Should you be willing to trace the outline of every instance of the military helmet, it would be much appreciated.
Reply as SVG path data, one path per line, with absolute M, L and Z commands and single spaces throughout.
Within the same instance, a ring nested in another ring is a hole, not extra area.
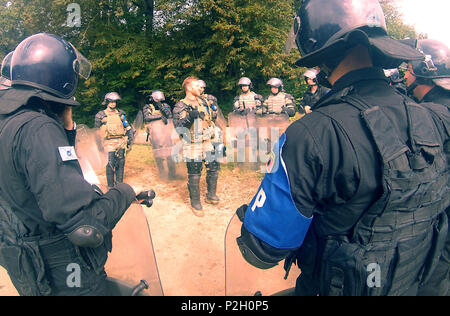
M 429 79 L 433 81 L 433 83 L 447 90 L 450 90 L 450 49 L 443 43 L 439 41 L 431 39 L 424 39 L 420 40 L 408 40 L 402 41 L 408 43 L 413 47 L 423 54 L 424 58 L 422 61 L 411 61 L 411 63 L 413 74 L 416 78 L 425 80 Z
M 63 99 L 72 99 L 78 85 L 79 75 L 85 79 L 89 77 L 91 70 L 91 65 L 87 59 L 70 43 L 55 35 L 43 33 L 39 33 L 31 36 L 22 41 L 16 48 L 13 54 L 11 62 L 11 75 L 12 87 L 17 85 L 33 87 Z
M 272 78 L 267 82 L 267 86 L 268 85 L 272 87 L 281 88 L 283 87 L 283 83 L 281 79 L 277 78 Z
M 104 100 L 102 104 L 105 105 L 109 104 L 111 102 L 117 102 L 121 100 L 121 99 L 120 95 L 116 92 L 110 92 L 105 95 Z
M 295 40 L 302 57 L 295 63 L 299 66 L 310 67 L 325 65 L 332 68 L 337 66 L 348 50 L 359 44 L 369 47 L 372 54 L 374 65 L 388 69 L 398 67 L 403 60 L 420 59 L 420 56 L 409 47 L 392 39 L 387 35 L 387 31 L 384 14 L 378 0 L 305 0 L 301 6 L 294 21 Z
M 314 81 L 313 82 L 317 84 L 318 83 L 317 78 L 318 72 L 317 70 L 312 68 L 313 69 L 308 69 L 304 74 L 305 81 L 307 82 L 309 78 L 310 79 Z
M 239 86 L 250 86 L 252 85 L 252 81 L 247 77 L 244 77 L 240 78 L 240 79 L 238 83 Z
M 10 72 L 11 68 L 11 61 L 14 50 L 13 52 L 8 53 L 4 58 L 1 65 L 1 76 L 9 80 L 11 80 L 11 76 Z
M 201 80 L 198 80 L 199 86 L 203 88 L 206 88 L 206 84 L 205 81 Z
M 163 92 L 158 90 L 154 90 L 151 95 L 151 97 L 154 101 L 158 102 L 165 101 L 165 97 Z
M 387 78 L 389 78 L 390 81 L 396 83 L 394 82 L 399 82 L 403 80 L 400 78 L 400 74 L 398 69 L 396 68 L 392 68 L 394 69 L 384 69 L 384 73 Z

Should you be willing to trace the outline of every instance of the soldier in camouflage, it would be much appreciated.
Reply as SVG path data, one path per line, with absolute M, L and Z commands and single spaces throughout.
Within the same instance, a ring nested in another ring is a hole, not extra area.
M 271 78 L 267 83 L 271 88 L 271 94 L 264 100 L 263 105 L 263 114 L 280 114 L 285 113 L 291 117 L 295 116 L 296 110 L 296 105 L 295 98 L 291 95 L 284 92 L 282 79 L 275 78 Z
M 263 101 L 263 97 L 255 92 L 251 91 L 252 84 L 251 80 L 247 77 L 243 77 L 239 79 L 238 85 L 240 86 L 242 93 L 235 97 L 233 105 L 233 111 L 240 114 L 245 115 L 252 112 L 257 112 L 261 113 L 261 109 Z
M 160 178 L 163 178 L 166 173 L 164 163 L 166 160 L 168 172 L 168 178 L 171 180 L 175 180 L 180 179 L 176 173 L 176 166 L 171 156 L 172 142 L 171 137 L 173 129 L 172 114 L 170 107 L 165 101 L 165 97 L 163 92 L 158 90 L 154 90 L 148 99 L 148 103 L 144 106 L 143 111 L 144 121 L 147 126 L 147 131 L 152 147 Z
M 207 100 L 201 97 L 202 90 L 201 85 L 198 79 L 194 77 L 187 77 L 183 83 L 183 87 L 186 93 L 186 97 L 175 104 L 174 113 L 174 125 L 183 140 L 183 155 L 187 164 L 188 176 L 188 187 L 190 195 L 191 206 L 196 211 L 202 211 L 202 206 L 200 200 L 200 190 L 199 185 L 204 162 L 207 170 L 206 180 L 208 191 L 206 195 L 206 203 L 216 204 L 220 201 L 216 194 L 217 184 L 220 165 L 218 160 L 219 156 L 219 151 L 223 148 L 221 132 L 215 125 L 215 120 L 213 111 Z M 203 213 L 195 213 L 201 216 Z
M 129 150 L 133 141 L 134 135 L 132 126 L 127 121 L 125 112 L 117 108 L 117 103 L 121 98 L 117 92 L 111 92 L 106 94 L 102 105 L 106 105 L 107 108 L 97 113 L 95 117 L 95 128 L 98 128 L 102 132 L 105 139 L 105 143 L 108 154 L 108 163 L 106 167 L 107 184 L 109 188 L 113 187 L 117 184 L 123 182 L 123 177 L 124 171 L 126 150 Z

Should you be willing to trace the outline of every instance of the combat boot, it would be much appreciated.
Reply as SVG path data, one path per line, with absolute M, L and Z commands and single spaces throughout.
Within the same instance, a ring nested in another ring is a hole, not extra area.
M 218 204 L 220 200 L 218 196 L 216 195 L 218 176 L 218 171 L 214 171 L 216 172 L 207 172 L 206 178 L 207 186 L 206 202 L 214 205 Z
M 200 200 L 200 179 L 201 175 L 195 174 L 193 175 L 188 175 L 188 188 L 190 196 L 190 200 L 192 208 L 197 211 L 201 211 L 203 209 Z

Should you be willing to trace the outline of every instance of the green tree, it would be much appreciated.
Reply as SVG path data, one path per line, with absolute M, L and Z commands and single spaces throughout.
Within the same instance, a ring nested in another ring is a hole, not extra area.
M 156 89 L 162 90 L 172 105 L 184 95 L 181 85 L 186 76 L 195 75 L 207 82 L 207 92 L 217 96 L 222 110 L 226 113 L 231 109 L 233 97 L 238 93 L 236 84 L 241 76 L 249 76 L 254 83 L 255 90 L 264 95 L 270 93 L 266 83 L 271 77 L 279 77 L 284 81 L 286 90 L 299 100 L 306 88 L 301 76 L 305 69 L 293 67 L 294 61 L 300 57 L 296 48 L 287 54 L 284 49 L 296 10 L 302 0 L 186 0 L 80 0 L 81 14 L 81 27 L 70 27 L 67 22 L 69 5 L 74 0 L 2 0 L 0 4 L 0 57 L 4 56 L 26 37 L 39 32 L 58 34 L 72 43 L 91 61 L 93 68 L 92 76 L 86 81 L 81 81 L 76 96 L 82 105 L 73 112 L 77 122 L 92 126 L 95 113 L 102 109 L 103 96 L 108 92 L 116 91 L 123 97 L 119 107 L 126 111 L 131 122 L 145 100 L 145 95 Z M 413 28 L 404 24 L 393 0 L 380 0 L 384 8 L 390 35 L 397 38 L 411 37 L 416 35 Z

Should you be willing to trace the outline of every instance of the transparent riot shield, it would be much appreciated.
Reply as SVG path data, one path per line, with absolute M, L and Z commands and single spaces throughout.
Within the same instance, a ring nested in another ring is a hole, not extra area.
M 266 270 L 258 269 L 250 264 L 243 258 L 238 246 L 236 240 L 241 234 L 241 228 L 242 224 L 237 215 L 234 215 L 231 220 L 227 228 L 225 239 L 225 296 L 288 296 L 293 295 L 293 289 L 295 288 L 296 280 L 300 273 L 299 269 L 293 264 L 288 277 L 285 281 L 285 271 L 282 262 L 270 269 Z
M 107 166 L 108 158 L 107 153 L 104 147 L 103 138 L 97 130 L 88 128 L 86 125 L 81 125 L 81 124 L 77 126 L 76 142 L 75 147 L 79 161 L 84 173 L 85 171 L 83 168 L 85 165 L 87 169 L 92 168 L 94 171 L 102 169 Z
M 174 130 L 173 119 L 168 119 L 166 124 L 161 120 L 156 120 L 151 122 L 147 124 L 147 128 L 148 138 L 152 146 L 155 158 L 166 158 L 171 156 L 172 148 L 174 143 L 173 142 L 172 135 Z
M 256 119 L 256 124 L 258 131 L 258 154 L 259 160 L 262 164 L 266 164 L 273 146 L 291 123 L 287 114 L 281 113 L 283 114 L 267 114 L 260 116 L 259 114 Z
M 164 295 L 153 247 L 151 235 L 147 219 L 141 205 L 133 203 L 113 230 L 113 248 L 111 253 L 109 254 L 105 269 L 109 279 L 110 289 L 113 295 L 139 295 L 162 296 Z
M 113 231 L 112 247 L 112 251 L 109 255 L 105 267 L 106 272 L 108 276 L 108 284 L 111 294 L 117 296 L 144 295 L 159 296 L 163 296 L 163 289 L 161 284 L 150 231 L 146 216 L 141 205 L 137 204 L 132 204 L 117 224 Z M 77 129 L 77 136 L 76 151 L 85 179 L 92 184 L 95 184 L 104 189 L 100 182 L 94 167 L 97 161 L 100 150 L 100 157 L 102 152 L 97 146 L 95 140 L 92 135 L 97 131 L 85 127 L 80 136 Z
M 230 113 L 228 116 L 229 128 L 226 133 L 227 143 L 227 148 L 234 149 L 227 152 L 227 156 L 228 162 L 237 162 L 237 167 L 252 170 L 258 170 L 258 152 L 257 154 L 258 146 L 258 140 L 256 124 L 256 117 L 255 112 L 250 112 L 249 114 L 243 115 L 236 113 Z

